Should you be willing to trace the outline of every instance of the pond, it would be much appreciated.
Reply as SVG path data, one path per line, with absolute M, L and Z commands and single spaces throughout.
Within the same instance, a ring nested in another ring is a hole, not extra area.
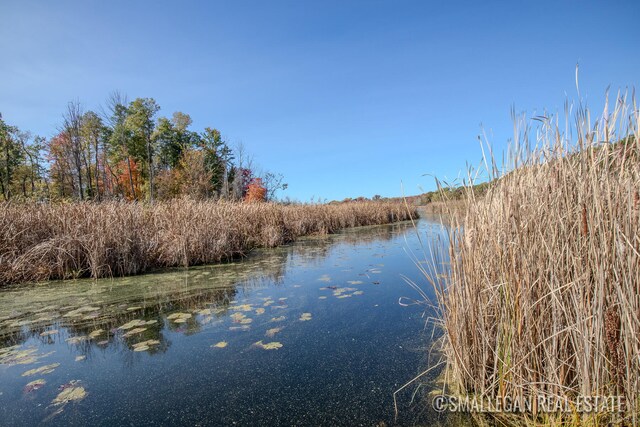
M 399 304 L 400 297 L 421 298 L 401 275 L 417 282 L 430 296 L 434 295 L 409 253 L 424 261 L 422 243 L 444 236 L 442 226 L 432 219 L 420 219 L 415 229 L 410 222 L 352 229 L 330 236 L 308 237 L 281 248 L 256 251 L 237 262 L 175 270 L 127 278 L 58 282 L 10 288 L 0 292 L 0 424 L 4 426 L 35 425 L 44 422 L 50 425 L 447 425 L 448 421 L 431 410 L 428 396 L 435 373 L 426 376 L 420 387 L 410 386 L 398 394 L 398 417 L 394 413 L 393 392 L 432 364 L 433 327 L 426 324 L 425 305 Z

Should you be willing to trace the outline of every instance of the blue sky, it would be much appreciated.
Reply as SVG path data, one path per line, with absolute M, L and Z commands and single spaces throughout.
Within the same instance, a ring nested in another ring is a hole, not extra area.
M 433 175 L 453 181 L 468 164 L 479 164 L 481 154 L 477 137 L 484 127 L 498 153 L 511 135 L 510 111 L 561 111 L 566 98 L 575 99 L 575 64 L 580 63 L 580 90 L 594 110 L 602 106 L 605 90 L 638 86 L 640 74 L 640 25 L 640 1 L 439 2 L 415 1 L 282 1 L 172 2 L 0 1 L 0 111 L 7 122 L 43 136 L 53 136 L 68 101 L 79 99 L 87 109 L 98 109 L 110 92 L 118 90 L 130 98 L 153 96 L 162 108 L 161 116 L 180 110 L 191 115 L 195 131 L 210 126 L 219 128 L 231 143 L 242 142 L 261 167 L 284 174 L 290 187 L 283 195 L 299 200 L 401 195 L 401 181 L 407 195 L 434 188 Z

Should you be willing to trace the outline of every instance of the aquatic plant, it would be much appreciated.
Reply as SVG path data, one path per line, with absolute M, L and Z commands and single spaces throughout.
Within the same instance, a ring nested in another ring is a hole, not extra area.
M 0 203 L 0 285 L 23 282 L 82 277 L 86 276 L 95 278 L 139 274 L 155 268 L 213 263 L 244 255 L 255 248 L 277 246 L 304 235 L 333 233 L 344 228 L 402 221 L 416 215 L 416 211 L 398 203 L 376 202 L 357 202 L 334 205 L 284 205 L 272 203 L 240 203 L 182 200 L 150 204 L 122 202 L 34 203 Z
M 487 155 L 485 170 L 490 174 L 490 183 L 481 197 L 477 195 L 471 178 L 465 188 L 465 206 L 446 210 L 443 215 L 451 226 L 448 245 L 451 267 L 445 277 L 437 277 L 425 270 L 435 285 L 444 329 L 444 349 L 448 366 L 447 382 L 463 394 L 479 396 L 491 400 L 506 396 L 511 399 L 546 398 L 575 403 L 579 396 L 622 396 L 626 404 L 624 423 L 639 425 L 640 387 L 640 143 L 639 112 L 634 100 L 624 95 L 592 125 L 589 111 L 581 106 L 574 115 L 574 122 L 546 116 L 518 119 L 509 164 L 502 167 Z M 589 415 L 596 422 L 612 414 L 544 414 L 538 406 L 524 421 L 538 423 L 585 422 Z M 534 134 L 531 123 L 539 123 Z

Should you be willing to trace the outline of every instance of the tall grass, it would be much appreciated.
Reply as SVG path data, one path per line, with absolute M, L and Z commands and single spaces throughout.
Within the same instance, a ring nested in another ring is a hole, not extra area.
M 121 202 L 50 204 L 0 204 L 0 284 L 88 276 L 96 278 L 137 274 L 159 267 L 184 266 L 222 261 L 244 254 L 256 247 L 272 247 L 291 241 L 300 236 L 316 233 L 332 233 L 343 228 L 387 223 L 408 219 L 410 214 L 416 215 L 400 203 L 363 202 L 334 205 L 282 205 L 267 203 L 235 203 L 178 200 L 154 205 Z
M 434 278 L 445 331 L 444 348 L 448 364 L 447 379 L 459 392 L 489 399 L 508 397 L 512 399 L 544 396 L 576 402 L 577 396 L 624 396 L 626 402 L 625 423 L 638 425 L 640 381 L 640 157 L 639 112 L 634 100 L 623 96 L 592 124 L 588 109 L 580 107 L 563 122 L 558 118 L 538 117 L 531 121 L 516 118 L 515 138 L 508 157 L 511 163 L 502 169 L 489 157 L 485 167 L 494 178 L 485 195 L 479 198 L 470 184 L 466 188 L 466 203 L 462 212 L 449 212 L 446 216 L 452 226 L 448 250 L 452 267 L 444 280 Z M 538 406 L 529 417 L 520 417 L 519 421 L 548 424 L 596 422 L 611 420 L 607 415 L 543 414 Z

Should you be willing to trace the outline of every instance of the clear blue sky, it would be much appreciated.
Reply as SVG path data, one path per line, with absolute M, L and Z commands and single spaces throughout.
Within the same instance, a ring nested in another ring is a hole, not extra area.
M 53 135 L 68 101 L 79 99 L 87 109 L 97 109 L 113 89 L 134 97 L 155 97 L 164 116 L 180 110 L 192 115 L 195 131 L 210 126 L 219 128 L 231 143 L 241 141 L 264 168 L 283 173 L 291 187 L 283 194 L 299 200 L 401 194 L 401 180 L 408 195 L 434 188 L 434 180 L 423 173 L 454 179 L 468 162 L 476 165 L 481 158 L 477 138 L 483 125 L 492 135 L 492 141 L 499 151 L 511 134 L 510 107 L 520 111 L 561 111 L 566 97 L 575 98 L 574 71 L 579 62 L 581 91 L 593 108 L 601 104 L 606 90 L 640 85 L 640 1 L 601 1 L 472 2 L 383 1 L 163 1 L 0 1 L 0 111 L 8 122 L 46 137 Z

